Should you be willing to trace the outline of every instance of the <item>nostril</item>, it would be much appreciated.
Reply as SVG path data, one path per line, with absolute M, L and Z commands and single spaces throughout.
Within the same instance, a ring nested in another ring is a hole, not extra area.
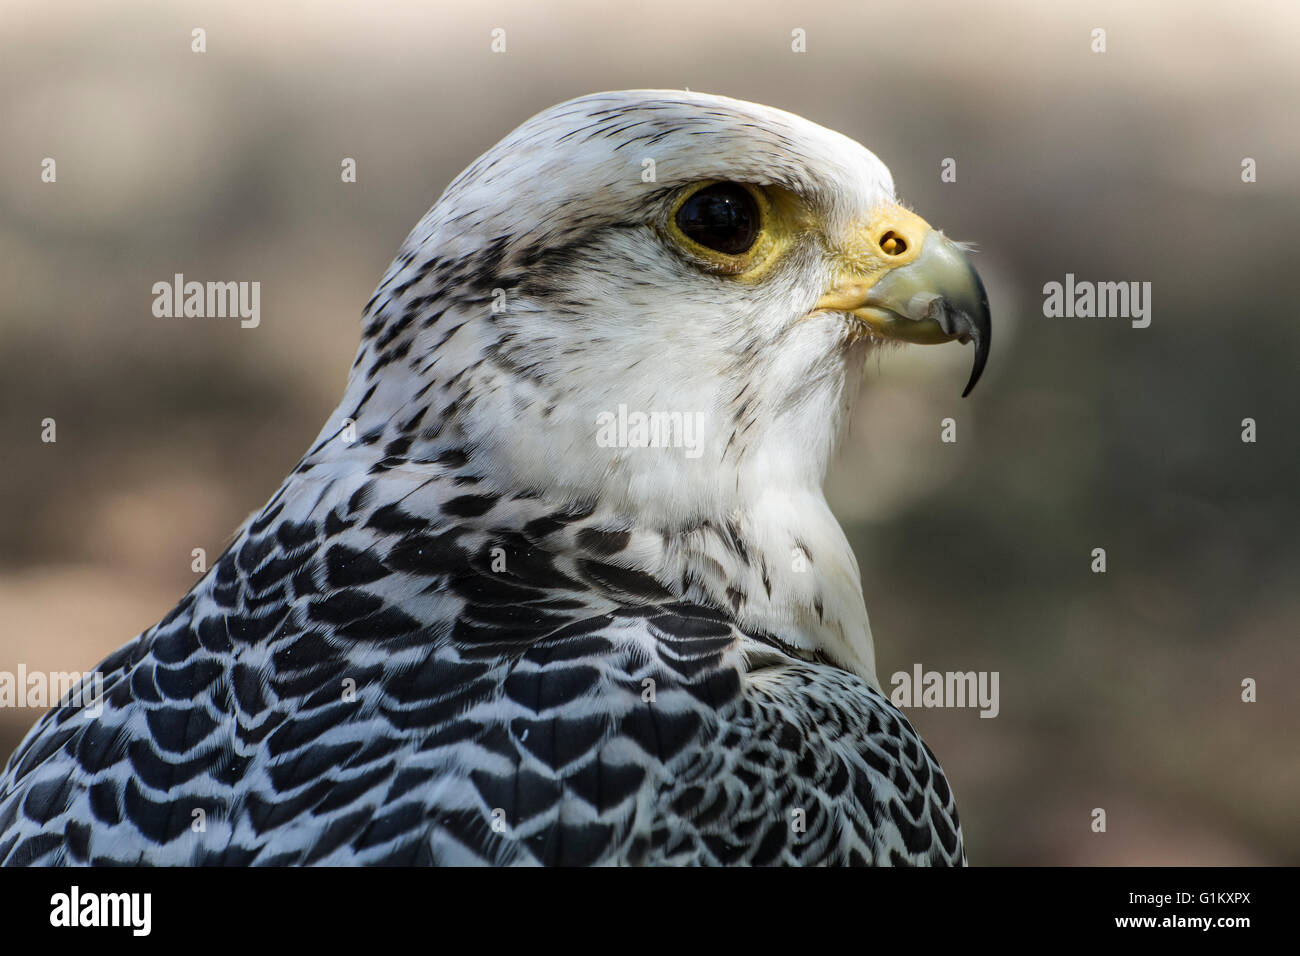
M 907 250 L 908 246 L 906 241 L 901 235 L 894 231 L 890 230 L 883 234 L 879 241 L 879 246 L 886 255 L 893 256 L 898 256 L 904 254 Z

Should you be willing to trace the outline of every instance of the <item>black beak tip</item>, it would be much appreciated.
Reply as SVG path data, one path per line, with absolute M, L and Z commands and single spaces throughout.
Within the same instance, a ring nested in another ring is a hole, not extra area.
M 985 367 L 989 350 L 987 337 L 973 336 L 976 351 L 972 370 L 969 380 L 962 393 L 961 397 L 966 398 L 972 391 L 979 380 Z
M 990 348 L 991 326 L 987 295 L 977 272 L 974 275 L 979 293 L 979 304 L 973 315 L 968 314 L 964 316 L 969 325 L 971 338 L 975 346 L 974 363 L 970 377 L 961 397 L 965 398 L 970 394 L 980 378 L 986 365 Z

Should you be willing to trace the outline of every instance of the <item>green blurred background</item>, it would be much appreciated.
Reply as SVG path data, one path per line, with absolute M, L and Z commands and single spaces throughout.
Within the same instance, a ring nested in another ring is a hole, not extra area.
M 891 166 L 902 198 L 952 237 L 975 241 L 996 324 L 991 366 L 972 399 L 960 400 L 969 350 L 916 348 L 874 361 L 859 411 L 827 491 L 859 554 L 882 678 L 910 668 L 999 671 L 1002 712 L 990 721 L 973 710 L 911 710 L 909 714 L 942 760 L 958 796 L 973 864 L 1300 863 L 1300 654 L 1297 253 L 1300 218 L 1300 7 L 1293 3 L 1050 4 L 681 2 L 610 6 L 603 3 L 0 3 L 0 670 L 84 670 L 164 614 L 193 582 L 192 548 L 214 557 L 306 448 L 341 392 L 359 335 L 359 313 L 404 235 L 459 170 L 535 111 L 586 91 L 634 87 L 689 87 L 784 107 L 860 140 Z M 237 319 L 155 319 L 151 286 L 180 272 L 190 279 L 261 281 L 261 327 L 241 330 Z M 1070 272 L 1080 279 L 1151 281 L 1154 320 L 1142 330 L 1121 319 L 1044 318 L 1042 286 Z M 0 754 L 9 754 L 37 712 L 0 709 Z M 958 442 L 939 442 L 940 420 L 957 420 Z M 340 182 L 342 158 L 357 159 L 358 182 Z M 1108 573 L 1089 571 L 1094 547 L 1107 549 Z M 43 418 L 57 419 L 57 444 L 40 442 Z M 57 160 L 57 184 L 40 182 L 43 158 Z M 192 28 L 206 29 L 207 53 L 191 53 Z M 1258 442 L 1240 441 L 1244 417 L 1258 421 Z M 1240 701 L 1245 677 L 1258 681 L 1258 703 Z M 1094 807 L 1107 809 L 1107 833 L 1090 831 Z M 1258 182 L 1242 183 L 1242 158 L 1256 159 Z M 941 161 L 957 160 L 957 182 L 940 182 Z M 495 27 L 506 29 L 507 53 L 489 51 Z M 1091 52 L 1093 28 L 1106 29 L 1107 52 Z M 806 30 L 807 53 L 791 52 L 793 29 Z

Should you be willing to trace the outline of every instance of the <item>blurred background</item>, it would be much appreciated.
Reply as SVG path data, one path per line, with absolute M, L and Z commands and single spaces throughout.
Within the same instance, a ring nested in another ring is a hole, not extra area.
M 192 548 L 215 557 L 306 448 L 340 395 L 359 335 L 359 313 L 404 236 L 457 172 L 531 114 L 576 94 L 629 87 L 689 87 L 783 107 L 860 140 L 891 166 L 902 198 L 952 237 L 974 241 L 994 311 L 995 341 L 985 381 L 961 401 L 971 353 L 961 348 L 895 352 L 873 363 L 857 418 L 827 490 L 860 558 L 882 677 L 913 669 L 999 671 L 1001 713 L 992 720 L 972 710 L 908 710 L 945 767 L 958 796 L 972 864 L 1300 864 L 1300 611 L 1297 230 L 1300 219 L 1300 7 L 1293 3 L 873 3 L 447 3 L 160 3 L 0 3 L 0 670 L 84 670 L 166 613 L 194 581 Z M 177 273 L 189 279 L 261 282 L 261 326 L 242 330 L 237 319 L 155 319 L 151 286 Z M 1153 323 L 1043 317 L 1043 286 L 1069 273 L 1082 280 L 1151 282 Z M 0 756 L 15 748 L 37 711 L 1 708 Z M 1242 679 L 1258 681 L 1258 703 L 1241 702 Z M 957 443 L 939 441 L 943 418 L 957 421 Z M 42 419 L 57 420 L 57 443 L 41 442 Z M 1257 420 L 1257 442 L 1242 443 L 1242 418 Z M 357 160 L 357 182 L 340 181 L 343 158 Z M 56 159 L 57 183 L 41 182 L 44 158 Z M 1107 833 L 1090 830 L 1096 807 L 1107 810 Z M 206 53 L 192 53 L 192 29 L 206 30 Z M 505 29 L 506 53 L 491 52 L 492 29 Z M 1107 551 L 1107 573 L 1089 569 L 1097 547 Z M 1242 182 L 1243 159 L 1255 159 L 1257 182 Z M 956 160 L 956 182 L 940 181 L 944 159 Z M 791 51 L 793 30 L 805 30 L 806 53 Z M 1095 28 L 1106 30 L 1106 52 L 1093 52 Z

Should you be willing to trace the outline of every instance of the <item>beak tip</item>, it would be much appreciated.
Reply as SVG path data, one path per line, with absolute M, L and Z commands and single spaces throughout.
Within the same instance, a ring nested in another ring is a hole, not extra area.
M 983 335 L 975 334 L 970 337 L 974 340 L 975 350 L 974 362 L 969 380 L 961 395 L 962 399 L 968 397 L 981 377 L 987 362 L 989 336 L 986 329 Z
M 982 375 L 988 359 L 991 337 L 991 325 L 987 294 L 982 280 L 972 267 L 970 271 L 978 292 L 978 304 L 975 315 L 967 317 L 970 324 L 970 338 L 974 341 L 975 353 L 971 375 L 961 397 L 966 398 L 970 394 Z

